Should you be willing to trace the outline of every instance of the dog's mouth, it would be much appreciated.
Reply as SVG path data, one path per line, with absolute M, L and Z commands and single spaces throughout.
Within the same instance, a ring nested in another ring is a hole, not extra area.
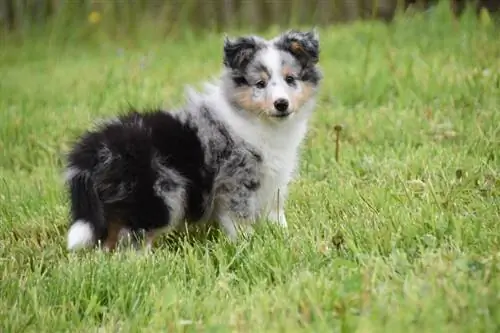
M 272 118 L 276 118 L 281 119 L 288 118 L 293 112 L 291 111 L 286 112 L 274 113 L 270 115 Z

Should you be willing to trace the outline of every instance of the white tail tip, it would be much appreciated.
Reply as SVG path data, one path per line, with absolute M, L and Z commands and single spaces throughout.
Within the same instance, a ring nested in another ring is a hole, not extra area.
M 68 250 L 76 250 L 92 246 L 94 242 L 94 236 L 93 229 L 90 223 L 84 220 L 76 220 L 71 226 L 68 233 L 67 240 L 67 244 Z

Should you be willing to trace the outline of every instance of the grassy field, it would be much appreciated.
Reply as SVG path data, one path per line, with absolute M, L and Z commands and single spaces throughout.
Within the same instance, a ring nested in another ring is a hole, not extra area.
M 260 227 L 252 239 L 232 246 L 223 237 L 180 241 L 174 246 L 159 245 L 154 254 L 144 255 L 125 250 L 112 255 L 95 252 L 68 254 L 65 249 L 68 203 L 61 178 L 63 155 L 71 141 L 97 118 L 111 116 L 129 104 L 139 107 L 180 105 L 185 84 L 196 84 L 218 73 L 221 63 L 221 35 L 130 42 L 87 42 L 32 39 L 29 43 L 5 42 L 0 50 L 0 332 L 438 332 L 498 332 L 500 325 L 500 45 L 497 32 L 468 15 L 456 23 L 443 10 L 431 14 L 399 19 L 392 27 L 379 23 L 359 23 L 320 30 L 322 46 L 321 62 L 325 76 L 320 100 L 303 153 L 300 178 L 292 185 L 287 211 L 290 226 L 288 236 L 270 227 Z M 335 125 L 342 125 L 340 159 L 335 161 Z

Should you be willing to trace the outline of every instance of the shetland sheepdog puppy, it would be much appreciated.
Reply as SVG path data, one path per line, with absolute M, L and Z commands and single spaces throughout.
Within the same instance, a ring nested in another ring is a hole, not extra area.
M 315 101 L 322 75 L 318 67 L 319 55 L 319 39 L 316 31 L 302 31 L 290 30 L 269 40 L 258 36 L 225 37 L 223 43 L 223 70 L 219 78 L 198 91 L 188 89 L 186 101 L 178 110 L 130 110 L 84 134 L 75 142 L 67 156 L 66 179 L 71 205 L 71 220 L 67 237 L 67 249 L 72 250 L 102 245 L 107 250 L 115 249 L 121 230 L 144 231 L 147 250 L 159 234 L 186 226 L 212 221 L 232 240 L 237 239 L 241 229 L 251 231 L 252 224 L 264 220 L 286 227 L 285 204 L 289 184 L 298 165 L 301 143 L 305 137 L 309 120 L 315 108 Z

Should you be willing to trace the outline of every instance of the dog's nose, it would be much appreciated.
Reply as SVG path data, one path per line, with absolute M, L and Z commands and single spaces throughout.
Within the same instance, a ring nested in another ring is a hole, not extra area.
M 278 99 L 274 102 L 274 106 L 278 112 L 283 112 L 287 111 L 289 104 L 288 100 L 281 98 L 279 99 Z

